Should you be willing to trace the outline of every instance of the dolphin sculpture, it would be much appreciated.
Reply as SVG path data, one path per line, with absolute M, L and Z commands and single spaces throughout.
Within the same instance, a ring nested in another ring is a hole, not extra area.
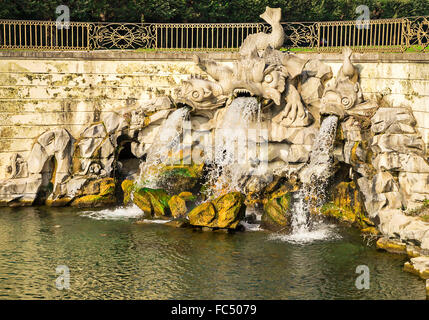
M 261 32 L 247 36 L 242 45 L 239 52 L 242 56 L 246 56 L 250 55 L 255 48 L 259 51 L 264 50 L 270 45 L 273 49 L 280 49 L 284 42 L 285 34 L 282 25 L 280 24 L 281 16 L 281 8 L 271 8 L 267 6 L 265 12 L 259 16 L 266 21 L 271 26 L 272 30 L 269 34 Z

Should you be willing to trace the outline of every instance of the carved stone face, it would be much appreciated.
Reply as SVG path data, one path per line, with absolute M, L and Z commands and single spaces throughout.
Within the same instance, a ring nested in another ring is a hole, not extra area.
M 247 59 L 242 61 L 236 66 L 237 70 L 235 74 L 236 78 L 232 83 L 233 88 L 232 90 L 234 95 L 238 95 L 244 91 L 249 93 L 254 96 L 259 96 L 264 98 L 273 100 L 278 105 L 280 105 L 281 95 L 285 88 L 285 83 L 286 75 L 281 66 L 275 65 L 271 65 L 265 66 L 265 60 Z
M 182 103 L 188 105 L 195 110 L 210 110 L 215 109 L 225 104 L 227 97 L 223 93 L 223 91 L 220 85 L 214 82 L 207 80 L 196 78 L 191 78 L 191 79 L 183 81 L 180 88 L 176 93 L 176 98 L 174 99 L 176 103 Z
M 346 114 L 348 110 L 352 108 L 356 105 L 362 103 L 362 92 L 359 83 L 354 83 L 347 79 L 340 81 L 336 82 L 335 85 L 326 87 L 323 95 L 321 101 L 321 105 L 320 114 L 331 114 L 338 115 L 341 119 Z
M 261 83 L 262 91 L 262 95 L 264 98 L 271 99 L 278 105 L 280 105 L 280 101 L 281 95 L 285 89 L 286 75 L 281 68 L 271 65 L 264 70 L 264 77 Z

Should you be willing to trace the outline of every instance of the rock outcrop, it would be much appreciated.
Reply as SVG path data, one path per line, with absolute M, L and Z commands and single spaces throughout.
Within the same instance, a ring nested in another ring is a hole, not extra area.
M 406 262 L 404 266 L 404 270 L 415 274 L 419 276 L 424 279 L 429 279 L 429 256 L 422 256 L 420 257 L 413 258 L 409 261 L 411 262 Z
M 96 180 L 90 181 L 83 189 L 80 194 L 81 195 L 71 202 L 71 206 L 75 207 L 84 208 L 103 207 L 108 206 L 112 206 L 117 204 L 117 200 L 115 194 L 116 184 L 114 178 L 103 178 Z
M 137 188 L 133 191 L 133 202 L 142 210 L 144 214 L 144 218 L 167 219 L 171 216 L 169 205 L 170 197 L 163 189 Z
M 291 196 L 290 192 L 276 197 L 275 196 L 267 201 L 264 205 L 263 209 L 263 213 L 261 219 L 261 227 L 268 230 L 275 231 L 289 232 L 291 227 L 291 218 L 292 214 L 291 209 Z
M 232 192 L 221 196 L 211 201 L 204 202 L 195 208 L 188 214 L 188 218 L 191 225 L 196 226 L 214 228 L 219 228 L 236 229 L 240 221 L 244 219 L 245 214 L 244 195 L 238 192 Z
M 181 218 L 185 217 L 188 211 L 186 204 L 186 200 L 177 195 L 173 195 L 168 202 L 169 207 L 173 217 L 176 218 Z

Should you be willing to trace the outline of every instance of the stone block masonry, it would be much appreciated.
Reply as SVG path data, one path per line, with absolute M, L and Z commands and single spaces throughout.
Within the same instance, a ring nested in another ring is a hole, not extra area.
M 137 52 L 115 51 L 75 52 L 51 52 L 17 51 L 0 51 L 0 179 L 8 177 L 7 170 L 12 153 L 18 152 L 26 158 L 37 137 L 47 130 L 59 127 L 65 128 L 74 136 L 78 136 L 90 123 L 99 121 L 103 113 L 110 113 L 121 108 L 135 106 L 151 97 L 170 93 L 183 79 L 187 79 L 189 75 L 200 72 L 192 61 L 192 52 Z M 429 55 L 418 53 L 390 54 L 368 53 L 362 54 L 354 53 L 351 60 L 359 68 L 362 89 L 365 97 L 371 98 L 380 92 L 385 95 L 393 107 L 407 106 L 411 108 L 417 123 L 416 129 L 421 134 L 427 150 L 429 146 Z M 317 58 L 331 66 L 334 75 L 342 64 L 342 54 L 308 54 L 299 54 L 300 57 Z M 237 52 L 198 53 L 203 57 L 210 58 L 222 63 L 231 65 L 239 57 Z

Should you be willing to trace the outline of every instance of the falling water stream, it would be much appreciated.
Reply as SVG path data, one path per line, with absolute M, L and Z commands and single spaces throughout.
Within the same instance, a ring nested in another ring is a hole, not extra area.
M 213 158 L 207 160 L 212 162 L 212 169 L 209 174 L 208 180 L 209 188 L 207 192 L 209 196 L 215 197 L 225 192 L 236 191 L 243 191 L 243 179 L 249 172 L 252 168 L 250 166 L 252 159 L 248 159 L 254 150 L 249 150 L 254 144 L 248 142 L 254 142 L 255 138 L 250 136 L 251 128 L 257 127 L 261 120 L 260 113 L 260 104 L 255 97 L 237 97 L 226 110 L 221 124 L 216 131 L 214 154 Z
M 295 194 L 293 199 L 292 220 L 292 230 L 291 234 L 284 237 L 287 240 L 303 242 L 330 237 L 335 237 L 332 232 L 332 228 L 323 224 L 312 225 L 310 217 L 310 209 L 315 209 L 324 203 L 326 194 L 325 193 L 328 181 L 332 174 L 332 151 L 335 138 L 338 120 L 337 116 L 332 115 L 327 117 L 323 120 L 318 134 L 312 148 L 310 155 L 310 160 L 306 168 L 305 167 L 299 176 L 303 184 L 299 191 Z
M 166 163 L 170 156 L 176 152 L 178 152 L 181 145 L 183 134 L 183 128 L 189 116 L 190 108 L 184 107 L 173 111 L 160 127 L 158 132 L 147 154 L 146 161 L 141 164 L 140 171 L 140 184 L 143 186 L 157 189 L 158 185 L 159 171 L 161 166 Z

